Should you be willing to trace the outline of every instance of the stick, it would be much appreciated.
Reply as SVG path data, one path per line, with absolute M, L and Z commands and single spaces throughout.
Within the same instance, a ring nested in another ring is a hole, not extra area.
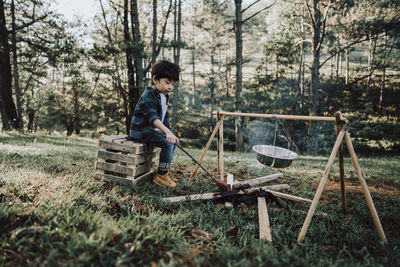
M 268 190 L 267 188 L 266 192 L 268 192 L 277 197 L 283 198 L 294 201 L 309 203 L 312 203 L 312 200 L 288 194 L 279 192 L 276 192 L 272 190 Z
M 298 242 L 302 242 L 306 233 L 310 223 L 323 190 L 327 181 L 328 175 L 335 158 L 340 145 L 342 142 L 345 132 L 345 126 L 340 132 L 337 138 L 327 163 L 323 176 L 320 181 L 319 185 L 315 194 L 311 205 L 309 209 L 308 213 L 304 222 L 302 228 L 298 237 Z
M 199 167 L 199 164 L 201 164 L 206 153 L 216 133 L 221 125 L 223 120 L 221 118 L 217 123 L 217 124 L 213 131 L 205 148 L 199 160 L 197 165 L 196 166 L 189 180 L 189 182 L 191 182 L 196 174 Z
M 234 185 L 239 185 L 248 184 L 251 186 L 257 185 L 260 184 L 278 179 L 280 177 L 284 175 L 281 173 L 277 173 L 275 174 L 274 174 L 257 178 L 254 179 L 237 182 L 234 183 Z
M 163 200 L 173 203 L 174 202 L 199 200 L 206 200 L 220 198 L 225 197 L 229 197 L 246 194 L 250 194 L 255 192 L 259 190 L 259 189 L 266 190 L 275 190 L 277 191 L 290 188 L 291 187 L 287 184 L 279 184 L 275 185 L 267 186 L 264 187 L 254 188 L 244 191 L 240 190 L 240 191 L 215 192 L 208 193 L 198 194 L 183 196 L 171 197 L 167 198 L 163 198 Z
M 270 225 L 267 207 L 265 198 L 263 197 L 257 197 L 258 205 L 259 226 L 259 230 L 260 240 L 266 240 L 270 242 L 272 242 L 272 238 Z
M 234 116 L 250 117 L 261 118 L 284 119 L 293 120 L 316 121 L 321 121 L 334 122 L 336 121 L 335 117 L 314 116 L 289 115 L 269 114 L 248 113 L 228 112 L 223 111 L 219 111 L 219 115 Z M 341 118 L 342 121 L 347 122 L 347 118 Z M 213 112 L 213 114 L 218 114 L 215 112 Z
M 359 164 L 357 157 L 355 153 L 349 133 L 346 130 L 345 136 L 345 140 L 352 159 L 354 167 L 357 173 L 358 178 L 364 194 L 364 196 L 368 205 L 371 215 L 380 239 L 386 243 L 387 243 L 387 240 L 383 229 L 378 215 L 373 201 L 366 182 L 362 174 L 360 165 Z

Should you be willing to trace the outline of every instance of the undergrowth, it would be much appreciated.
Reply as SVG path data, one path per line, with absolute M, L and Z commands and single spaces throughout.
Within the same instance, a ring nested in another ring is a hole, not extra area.
M 0 251 L 0 265 L 9 266 L 44 265 L 58 266 L 99 265 L 107 266 L 180 265 L 255 266 L 260 265 L 323 266 L 350 265 L 359 266 L 400 265 L 400 224 L 398 215 L 400 211 L 400 156 L 360 158 L 360 162 L 388 240 L 387 246 L 379 240 L 350 159 L 346 156 L 345 163 L 347 194 L 347 213 L 343 214 L 341 207 L 338 167 L 335 162 L 328 182 L 303 243 L 297 243 L 297 237 L 309 208 L 308 204 L 288 202 L 288 209 L 283 209 L 274 202 L 268 202 L 273 244 L 258 240 L 258 216 L 256 204 L 231 209 L 210 200 L 170 204 L 160 199 L 164 197 L 217 191 L 212 179 L 200 170 L 191 184 L 187 182 L 195 165 L 184 153 L 178 150 L 174 160 L 172 174 L 181 181 L 175 190 L 159 187 L 147 180 L 133 187 L 112 183 L 106 180 L 94 177 L 97 146 L 97 140 L 84 138 L 11 133 L 0 133 Z M 324 157 L 301 157 L 289 167 L 281 170 L 271 169 L 258 163 L 252 153 L 225 153 L 225 170 L 233 174 L 236 179 L 246 180 L 281 171 L 285 176 L 269 184 L 287 183 L 292 187 L 284 192 L 312 199 L 327 161 Z M 215 151 L 208 151 L 203 164 L 211 172 L 216 173 L 217 156 Z M 194 237 L 191 230 L 199 230 L 208 233 L 209 237 Z M 196 158 L 200 158 L 201 150 L 187 149 Z

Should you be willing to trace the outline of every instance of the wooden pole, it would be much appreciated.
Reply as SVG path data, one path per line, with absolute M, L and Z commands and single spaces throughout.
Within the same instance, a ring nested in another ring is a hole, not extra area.
M 342 205 L 342 209 L 343 213 L 346 213 L 346 196 L 344 170 L 343 148 L 343 143 L 341 143 L 341 144 L 338 151 L 338 158 L 340 173 L 341 194 Z M 336 123 L 336 131 L 337 135 L 338 135 L 343 125 L 342 121 L 340 120 L 341 116 L 340 112 L 335 113 Z
M 223 121 L 223 116 L 217 123 L 212 133 L 200 158 L 198 162 L 200 164 L 201 164 L 203 160 L 205 155 L 208 150 L 215 135 L 221 125 Z M 189 180 L 189 182 L 191 182 L 196 174 L 199 168 L 199 165 L 197 164 Z
M 345 135 L 345 139 L 349 152 L 351 156 L 354 167 L 357 173 L 358 178 L 364 194 L 364 196 L 368 205 L 371 215 L 380 239 L 386 243 L 387 243 L 387 240 L 383 229 L 378 215 L 374 204 L 370 193 L 366 182 L 362 174 L 360 165 L 359 164 L 357 157 L 355 153 L 349 133 L 346 131 Z
M 247 113 L 232 112 L 218 111 L 219 115 L 233 116 L 250 117 L 261 118 L 282 119 L 294 120 L 315 121 L 316 121 L 336 122 L 336 118 L 334 117 L 314 116 L 291 115 L 270 114 Z M 347 119 L 342 117 L 341 120 L 347 123 Z M 217 114 L 217 112 L 212 113 Z
M 315 194 L 311 205 L 309 209 L 308 213 L 304 222 L 302 228 L 298 237 L 298 242 L 302 242 L 306 233 L 312 218 L 315 211 L 323 190 L 327 181 L 329 173 L 335 158 L 340 145 L 341 145 L 344 136 L 346 131 L 345 127 L 343 127 L 339 133 L 329 158 L 323 175 L 320 181 L 319 185 Z
M 222 180 L 226 180 L 224 178 L 224 163 L 223 158 L 224 154 L 223 141 L 223 116 L 221 116 L 218 112 L 218 119 L 222 121 L 221 124 L 221 125 L 218 131 L 218 143 L 217 147 L 218 161 L 218 173 L 220 176 L 221 181 Z
M 270 225 L 267 207 L 265 198 L 263 197 L 257 197 L 258 205 L 259 226 L 259 236 L 260 240 L 266 240 L 270 242 L 272 242 L 272 238 Z

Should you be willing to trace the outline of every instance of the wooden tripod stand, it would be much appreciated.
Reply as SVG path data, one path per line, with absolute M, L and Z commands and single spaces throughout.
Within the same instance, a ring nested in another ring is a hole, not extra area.
M 240 116 L 245 117 L 268 118 L 311 121 L 318 121 L 335 122 L 336 126 L 336 131 L 337 137 L 323 174 L 304 222 L 298 237 L 298 242 L 302 242 L 304 238 L 316 209 L 319 200 L 327 182 L 330 170 L 338 153 L 341 182 L 342 208 L 345 213 L 346 209 L 346 195 L 344 179 L 343 148 L 343 140 L 344 138 L 348 149 L 364 195 L 380 240 L 388 243 L 384 232 L 368 187 L 364 178 L 349 134 L 347 130 L 347 120 L 342 117 L 340 113 L 336 113 L 335 117 L 304 116 L 292 115 L 263 114 L 247 113 L 238 113 L 219 111 L 214 113 L 218 116 L 218 121 L 202 154 L 198 162 L 201 164 L 208 149 L 213 139 L 218 131 L 218 140 L 217 144 L 218 152 L 218 172 L 222 180 L 224 178 L 223 145 L 223 121 L 225 116 Z M 197 165 L 194 170 L 189 180 L 190 183 L 198 171 L 199 165 Z

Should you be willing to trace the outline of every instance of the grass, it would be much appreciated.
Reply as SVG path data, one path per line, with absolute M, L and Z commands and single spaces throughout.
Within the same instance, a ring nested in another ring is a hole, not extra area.
M 400 156 L 361 158 L 360 162 L 388 240 L 388 245 L 384 245 L 379 241 L 366 204 L 359 190 L 356 175 L 349 159 L 345 158 L 346 180 L 348 188 L 348 214 L 341 213 L 338 168 L 336 162 L 317 210 L 329 215 L 314 215 L 304 242 L 299 245 L 296 240 L 308 209 L 307 204 L 289 203 L 289 210 L 280 209 L 274 202 L 268 202 L 272 230 L 273 244 L 258 241 L 258 217 L 256 205 L 250 205 L 246 208 L 228 209 L 209 201 L 184 202 L 173 204 L 164 203 L 159 197 L 180 195 L 176 191 L 159 187 L 147 181 L 133 187 L 111 183 L 102 179 L 94 178 L 94 164 L 96 160 L 97 140 L 73 137 L 36 135 L 11 132 L 0 134 L 0 254 L 0 266 L 48 265 L 55 266 L 104 265 L 128 266 L 155 265 L 163 266 L 186 265 L 217 265 L 230 266 L 289 265 L 295 266 L 314 265 L 321 266 L 350 265 L 359 266 L 400 265 L 400 224 L 398 215 L 400 211 Z M 327 158 L 301 157 L 288 168 L 281 170 L 285 175 L 279 182 L 291 184 L 291 188 L 285 192 L 312 198 L 324 169 Z M 201 170 L 192 184 L 186 183 L 194 167 L 193 162 L 179 150 L 174 160 L 173 174 L 183 181 L 178 186 L 178 190 L 190 193 L 217 191 L 215 186 Z M 254 153 L 225 153 L 225 168 L 238 179 L 248 179 L 277 172 L 256 162 Z M 211 171 L 216 172 L 216 151 L 208 151 L 203 165 Z M 190 232 L 195 229 L 207 232 L 212 238 L 194 238 Z M 187 149 L 196 158 L 200 158 L 201 150 Z M 21 228 L 31 232 L 25 235 L 20 233 Z

